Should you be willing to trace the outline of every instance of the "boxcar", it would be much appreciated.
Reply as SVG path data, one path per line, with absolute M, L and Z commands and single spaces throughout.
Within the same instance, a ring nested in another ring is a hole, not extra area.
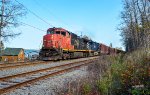
M 109 47 L 101 43 L 100 44 L 99 46 L 100 50 L 100 54 L 106 55 L 109 54 Z

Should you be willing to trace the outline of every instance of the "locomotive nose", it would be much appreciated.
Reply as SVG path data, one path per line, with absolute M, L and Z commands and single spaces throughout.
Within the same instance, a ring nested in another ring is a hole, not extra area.
M 47 34 L 49 35 L 45 35 L 43 39 L 44 42 L 43 43 L 44 47 L 47 48 L 51 48 L 53 45 L 53 35 L 51 34 Z

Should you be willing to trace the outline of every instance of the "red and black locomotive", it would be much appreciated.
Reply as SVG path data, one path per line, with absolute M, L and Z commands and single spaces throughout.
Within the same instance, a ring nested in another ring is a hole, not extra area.
M 52 60 L 63 59 L 72 58 L 85 57 L 97 55 L 99 54 L 99 43 L 95 42 L 94 42 L 91 40 L 85 37 L 86 38 L 83 38 L 62 28 L 57 28 L 53 27 L 55 28 L 50 28 L 47 30 L 47 34 L 43 37 L 43 45 L 41 50 L 40 51 L 40 58 L 43 60 Z
M 103 44 L 99 44 L 99 43 L 93 41 L 87 37 L 81 37 L 69 31 L 62 28 L 58 28 L 52 27 L 54 28 L 50 28 L 47 30 L 47 34 L 43 37 L 43 45 L 39 55 L 40 55 L 40 59 L 45 60 L 54 60 L 63 59 L 76 58 L 85 57 L 94 56 L 102 54 L 114 54 L 116 53 L 116 49 L 108 47 Z

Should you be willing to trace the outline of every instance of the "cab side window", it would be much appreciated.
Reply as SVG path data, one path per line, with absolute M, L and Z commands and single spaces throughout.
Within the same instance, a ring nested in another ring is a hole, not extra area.
M 66 36 L 66 32 L 61 32 L 61 35 Z
M 50 31 L 47 31 L 47 34 L 50 34 Z
M 60 34 L 60 31 L 56 31 L 56 34 Z
M 47 31 L 47 34 L 54 34 L 54 31 Z
M 68 31 L 68 37 L 70 37 L 70 33 Z

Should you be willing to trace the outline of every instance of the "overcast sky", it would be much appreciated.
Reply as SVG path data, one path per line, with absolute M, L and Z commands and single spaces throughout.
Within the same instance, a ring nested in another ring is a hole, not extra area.
M 46 30 L 52 26 L 65 28 L 66 29 L 79 35 L 81 35 L 82 31 L 82 35 L 86 35 L 90 37 L 92 40 L 109 45 L 111 42 L 113 45 L 113 47 L 122 47 L 121 36 L 120 38 L 120 33 L 117 29 L 118 24 L 119 26 L 120 20 L 120 13 L 122 9 L 122 4 L 121 0 L 17 0 L 21 3 L 27 7 L 27 8 L 46 21 L 51 24 L 48 24 L 42 21 L 36 17 L 31 13 L 27 11 L 28 12 L 26 16 L 20 19 L 21 21 L 25 23 L 36 27 L 45 31 L 41 31 L 28 26 L 21 26 L 16 28 L 15 31 L 23 33 L 18 37 L 12 40 L 11 40 L 7 43 L 5 43 L 5 47 L 16 47 L 28 49 L 40 49 L 42 45 L 42 37 L 46 34 Z

